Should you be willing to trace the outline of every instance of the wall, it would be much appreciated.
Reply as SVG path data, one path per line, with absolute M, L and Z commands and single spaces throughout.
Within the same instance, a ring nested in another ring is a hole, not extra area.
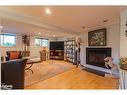
M 21 51 L 22 49 L 22 39 L 21 41 L 22 38 L 20 34 L 16 34 L 16 46 L 10 47 L 1 47 L 1 56 L 6 56 L 6 51 Z M 5 32 L 8 33 L 10 32 Z
M 32 53 L 30 54 L 31 57 L 36 57 L 36 56 L 39 57 L 40 56 L 39 51 L 41 51 L 43 49 L 43 47 L 37 47 L 37 46 L 35 46 L 35 40 L 34 39 L 36 38 L 34 36 L 31 36 L 31 40 L 30 40 L 30 52 Z M 49 39 L 49 41 L 66 41 L 67 40 L 67 38 L 69 38 L 69 37 L 52 37 L 52 38 L 48 38 Z M 49 50 L 49 47 L 47 48 L 47 52 Z M 50 45 L 49 46 L 50 46 Z
M 18 33 L 17 31 L 17 33 L 9 32 L 3 32 L 5 33 L 16 34 L 16 46 L 10 47 L 0 47 L 1 51 L 0 49 L 1 54 L 0 52 L 1 56 L 6 56 L 6 51 L 22 51 L 23 47 L 22 49 L 22 34 Z M 40 51 L 44 48 L 43 47 L 35 46 L 35 36 L 31 35 L 30 38 L 30 57 L 39 57 L 40 56 L 39 51 Z M 49 41 L 62 41 L 66 40 L 66 37 L 62 38 L 51 37 L 47 39 L 49 39 Z M 46 48 L 48 52 L 49 48 L 49 47 Z
M 35 36 L 31 36 L 30 39 L 30 56 L 33 57 L 39 57 L 40 56 L 39 51 L 42 51 L 43 49 L 43 47 L 36 46 L 35 43 Z M 49 50 L 49 46 L 45 49 L 48 51 Z M 48 38 L 50 42 L 50 40 L 54 40 L 52 38 Z
M 118 61 L 119 57 L 119 54 L 120 42 L 119 38 L 120 40 L 119 33 L 120 35 L 119 30 L 119 24 L 112 24 L 114 25 L 109 25 L 99 26 L 89 29 L 89 31 L 96 30 L 97 29 L 106 28 L 107 30 L 107 46 L 102 46 L 105 47 L 111 47 L 112 49 L 112 56 L 114 60 L 114 64 L 115 62 L 117 64 L 119 60 Z M 88 45 L 88 31 L 85 32 L 80 34 L 80 36 L 83 42 L 81 46 L 81 56 L 80 54 L 81 60 L 81 64 L 84 66 L 92 68 L 97 69 L 104 71 L 107 70 L 99 67 L 98 67 L 90 65 L 87 65 L 86 62 L 86 47 L 90 47 Z
M 125 27 L 126 29 L 125 24 L 127 20 L 127 8 L 125 9 L 121 12 L 121 18 L 120 31 L 121 31 L 120 34 L 120 56 L 123 57 L 127 57 L 127 37 L 125 37 Z
M 1 56 L 6 56 L 6 51 L 22 51 L 23 50 L 22 45 L 22 36 L 23 35 L 14 33 L 8 32 L 5 33 L 16 34 L 16 46 L 10 47 L 0 47 L 1 51 L 0 49 L 1 53 L 0 51 Z M 39 47 L 35 46 L 35 36 L 31 36 L 30 39 L 30 57 L 39 57 L 40 56 L 39 51 L 40 51 L 44 48 L 43 47 Z M 52 40 L 54 39 L 50 39 L 48 40 Z M 47 49 L 48 51 L 48 48 Z
M 54 41 L 65 41 L 69 38 L 71 38 L 75 36 L 70 36 L 68 37 L 58 37 L 51 40 Z
M 32 36 L 30 38 L 30 56 L 33 57 L 38 57 L 39 55 L 39 51 L 40 51 L 44 48 L 36 46 L 35 45 L 35 38 L 36 37 Z
M 126 29 L 125 25 L 127 21 L 127 8 L 123 10 L 120 15 L 121 19 L 120 20 L 120 57 L 127 57 L 127 37 L 125 35 L 125 30 L 127 30 L 127 27 Z M 122 76 L 124 75 L 120 74 L 120 78 L 123 77 L 122 79 L 120 81 L 120 85 L 122 85 L 122 87 L 121 89 L 127 89 L 127 71 L 123 70 L 120 70 L 121 73 L 121 71 L 125 73 L 125 76 L 124 77 Z M 123 82 L 123 78 L 124 78 L 124 80 L 126 81 Z M 123 85 L 125 85 L 125 87 L 123 87 Z M 124 84 L 124 83 L 125 83 L 126 84 Z

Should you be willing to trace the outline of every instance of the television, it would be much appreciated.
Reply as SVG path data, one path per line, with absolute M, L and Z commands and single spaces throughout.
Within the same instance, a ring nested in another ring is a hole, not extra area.
M 50 43 L 50 50 L 64 50 L 64 41 L 53 41 L 51 42 Z

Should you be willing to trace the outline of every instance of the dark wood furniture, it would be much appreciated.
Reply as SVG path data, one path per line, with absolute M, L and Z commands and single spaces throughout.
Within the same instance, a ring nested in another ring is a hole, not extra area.
M 50 50 L 50 59 L 53 60 L 64 60 L 64 50 Z
M 11 86 L 13 87 L 9 89 L 23 89 L 24 87 L 24 75 L 25 67 L 27 59 L 17 59 L 15 60 L 7 61 L 2 63 L 1 66 L 1 89 L 8 89 L 7 86 Z
M 50 44 L 50 59 L 53 60 L 64 60 L 64 41 L 51 41 Z

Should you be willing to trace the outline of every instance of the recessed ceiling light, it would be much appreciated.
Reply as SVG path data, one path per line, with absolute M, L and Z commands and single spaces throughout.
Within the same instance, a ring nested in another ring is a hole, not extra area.
M 42 34 L 40 33 L 39 31 L 38 35 Z
M 53 37 L 56 37 L 56 35 L 53 35 Z
M 51 14 L 51 10 L 47 8 L 48 9 L 45 9 L 46 14 Z
M 0 29 L 2 29 L 4 27 L 0 25 Z

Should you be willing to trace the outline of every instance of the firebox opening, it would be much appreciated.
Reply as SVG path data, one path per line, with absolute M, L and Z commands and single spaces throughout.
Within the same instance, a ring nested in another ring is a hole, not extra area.
M 100 67 L 105 68 L 106 68 L 105 65 L 104 58 L 109 57 L 111 57 L 111 48 L 86 48 L 86 64 L 87 64 Z

